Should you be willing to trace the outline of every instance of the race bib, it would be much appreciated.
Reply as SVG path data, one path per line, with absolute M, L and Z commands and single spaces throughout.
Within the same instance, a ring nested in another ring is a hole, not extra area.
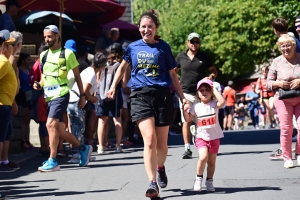
M 215 113 L 213 114 L 202 116 L 197 118 L 197 126 L 202 129 L 206 129 L 210 128 L 215 127 L 216 121 L 216 115 Z
M 53 84 L 55 85 L 45 86 L 44 87 L 44 97 L 47 98 L 57 96 L 60 94 L 60 85 L 58 84 Z

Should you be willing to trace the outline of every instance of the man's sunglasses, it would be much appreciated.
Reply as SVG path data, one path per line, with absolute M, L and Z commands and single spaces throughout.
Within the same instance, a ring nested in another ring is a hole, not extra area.
M 300 24 L 294 27 L 297 28 L 295 29 L 300 28 Z
M 201 42 L 197 40 L 190 40 L 190 43 L 193 44 L 199 44 Z

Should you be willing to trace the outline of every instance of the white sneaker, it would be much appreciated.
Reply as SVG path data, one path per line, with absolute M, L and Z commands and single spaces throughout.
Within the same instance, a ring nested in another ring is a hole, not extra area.
M 196 177 L 194 183 L 194 191 L 201 191 L 202 186 L 202 182 L 203 178 L 201 177 Z
M 294 166 L 293 162 L 290 158 L 290 160 L 286 160 L 284 163 L 284 167 L 287 168 L 293 168 Z M 298 159 L 296 160 L 298 161 Z M 298 163 L 298 164 L 299 164 L 300 163 Z
M 115 154 L 116 153 L 122 153 L 123 151 L 122 147 L 120 146 L 116 146 Z
M 300 166 L 300 155 L 296 155 L 297 164 Z
M 213 180 L 207 180 L 205 183 L 207 191 L 208 192 L 214 192 L 215 190 L 214 186 L 213 185 Z
M 103 154 L 104 153 L 104 149 L 103 146 L 97 145 L 98 148 L 97 151 L 98 154 Z

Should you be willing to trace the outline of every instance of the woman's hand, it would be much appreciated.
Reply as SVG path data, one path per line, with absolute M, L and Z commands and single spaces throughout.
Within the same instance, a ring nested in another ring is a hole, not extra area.
M 89 102 L 90 101 L 95 104 L 96 103 L 98 102 L 98 98 L 95 96 L 93 96 L 89 98 Z
M 290 89 L 296 89 L 300 87 L 300 79 L 295 79 L 291 81 L 289 85 L 290 87 Z
M 280 81 L 279 86 L 280 88 L 285 89 L 290 89 L 290 82 L 286 81 Z
M 113 99 L 114 99 L 115 95 L 115 88 L 110 88 L 108 92 L 107 93 L 107 97 Z

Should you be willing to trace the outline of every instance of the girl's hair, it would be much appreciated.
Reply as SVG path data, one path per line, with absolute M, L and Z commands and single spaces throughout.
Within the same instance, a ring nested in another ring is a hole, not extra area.
M 269 66 L 265 65 L 263 65 L 260 69 L 260 70 L 264 70 L 263 69 L 267 71 L 269 70 Z
M 292 43 L 293 46 L 296 45 L 296 42 L 294 38 L 287 34 L 284 34 L 280 36 L 277 41 L 278 48 L 280 49 L 280 46 L 285 43 L 289 42 Z
M 96 68 L 100 68 L 106 66 L 107 61 L 107 57 L 102 53 L 101 52 L 97 52 L 94 56 L 93 63 L 92 65 Z
M 210 91 L 212 96 L 211 99 L 212 101 L 215 97 L 213 93 L 212 87 L 210 85 L 206 84 L 202 84 L 197 91 L 198 92 L 202 86 L 203 86 Z M 201 102 L 201 98 L 200 100 L 199 96 L 197 92 L 196 98 L 197 98 L 199 102 Z
M 140 23 L 143 18 L 148 18 L 152 20 L 156 26 L 157 28 L 161 25 L 160 24 L 158 17 L 158 14 L 155 10 L 151 9 L 152 10 L 148 10 L 146 13 L 142 14 L 138 22 L 138 26 L 140 26 Z
M 273 20 L 272 25 L 272 26 L 276 31 L 281 32 L 287 32 L 288 30 L 288 24 L 287 20 L 286 20 L 282 18 L 277 18 Z
M 20 53 L 19 56 L 19 58 L 17 62 L 17 66 L 20 67 L 21 66 L 23 61 L 29 57 L 30 57 L 30 55 L 26 53 Z

